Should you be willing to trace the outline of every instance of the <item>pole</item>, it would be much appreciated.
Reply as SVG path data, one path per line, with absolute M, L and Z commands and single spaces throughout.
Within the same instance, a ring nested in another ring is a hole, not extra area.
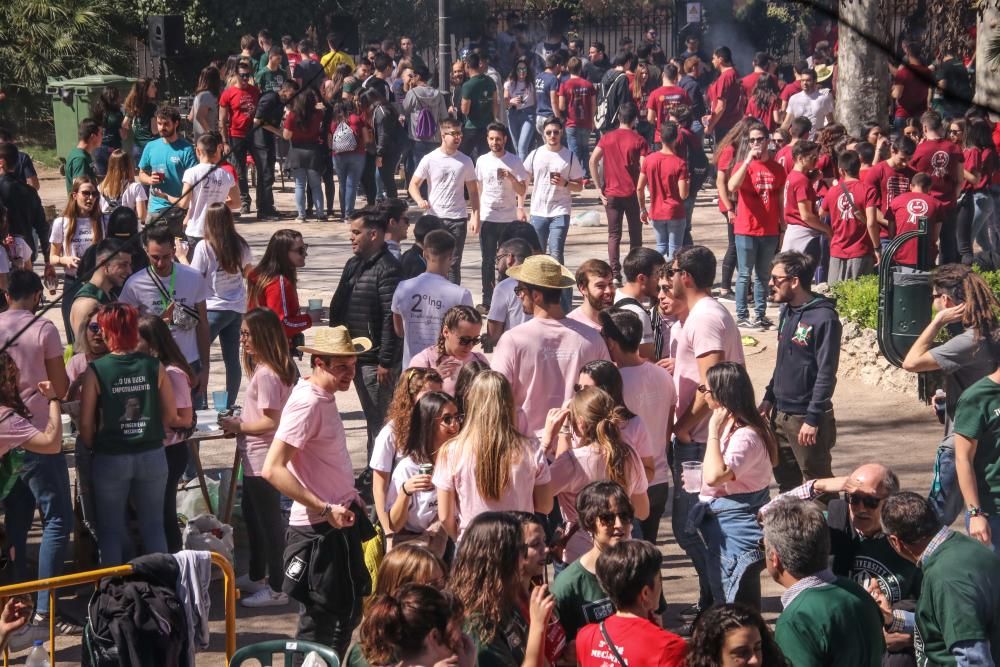
M 438 0 L 438 78 L 439 88 L 443 93 L 447 93 L 450 80 L 449 75 L 449 70 L 450 64 L 449 59 L 450 51 L 447 30 L 447 0 Z

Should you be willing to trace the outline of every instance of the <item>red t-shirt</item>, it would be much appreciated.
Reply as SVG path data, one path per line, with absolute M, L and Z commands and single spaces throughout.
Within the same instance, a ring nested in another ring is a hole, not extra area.
M 675 220 L 684 218 L 686 214 L 683 201 L 680 196 L 678 182 L 689 178 L 685 161 L 676 155 L 668 155 L 658 151 L 648 156 L 643 162 L 641 171 L 646 177 L 650 193 L 651 204 L 649 210 L 650 218 L 658 221 Z
M 567 127 L 578 127 L 588 129 L 593 129 L 594 107 L 596 96 L 596 90 L 593 84 L 587 80 L 580 77 L 575 77 L 567 80 L 559 87 L 559 96 L 566 98 Z
M 223 170 L 227 172 L 232 178 L 234 183 L 238 181 L 238 176 L 234 166 L 227 161 L 225 160 L 218 163 L 218 167 Z
M 878 206 L 887 219 L 891 219 L 891 204 L 894 198 L 904 193 L 909 192 L 911 179 L 916 172 L 909 166 L 899 169 L 892 168 L 887 161 L 882 161 L 871 168 L 865 175 L 863 182 L 876 190 Z M 888 228 L 880 226 L 880 238 L 890 238 Z
M 604 623 L 606 632 L 618 651 L 629 667 L 684 667 L 686 662 L 687 644 L 682 638 L 659 627 L 646 619 L 615 616 L 605 619 Z M 576 637 L 576 660 L 581 667 L 605 667 L 609 665 L 618 665 L 618 661 L 607 647 L 599 624 L 593 623 L 581 628 Z
M 741 79 L 741 85 L 745 99 L 749 101 L 753 96 L 753 91 L 759 78 L 766 74 L 762 72 L 752 72 Z M 767 76 L 771 76 L 769 73 Z
M 980 176 L 977 182 L 973 184 L 966 181 L 963 187 L 964 191 L 979 192 L 992 183 L 994 175 L 997 170 L 997 155 L 995 150 L 991 148 L 969 148 L 964 151 L 964 169 L 973 173 L 978 172 Z
M 734 225 L 734 233 L 749 236 L 779 236 L 779 222 L 782 206 L 782 194 L 787 177 L 783 168 L 774 159 L 752 161 L 738 192 L 737 216 Z
M 675 153 L 684 160 L 688 160 L 688 154 L 691 149 L 696 148 L 696 144 L 699 140 L 693 132 L 684 126 L 678 126 L 678 138 L 675 147 Z
M 961 149 L 951 141 L 944 139 L 931 140 L 927 139 L 918 145 L 910 163 L 914 169 L 929 174 L 932 180 L 931 193 L 945 204 L 951 204 L 955 201 L 957 182 L 954 175 L 953 168 L 954 161 L 961 163 L 965 160 Z
M 649 96 L 647 103 L 647 108 L 654 110 L 656 122 L 656 135 L 655 140 L 659 143 L 659 133 L 663 122 L 669 120 L 669 110 L 671 106 L 682 104 L 690 107 L 692 103 L 687 93 L 684 89 L 677 86 L 660 86 L 652 91 Z
M 830 256 L 840 259 L 851 259 L 871 255 L 874 249 L 868 232 L 865 212 L 867 208 L 877 206 L 877 190 L 858 180 L 842 181 L 854 204 L 853 208 L 839 183 L 831 186 L 823 201 L 822 210 L 829 213 L 833 233 L 830 242 Z M 863 216 L 860 220 L 857 214 Z
M 786 174 L 790 175 L 794 168 L 795 162 L 792 150 L 794 146 L 786 145 L 777 152 L 774 159 L 785 169 Z
M 365 125 L 364 117 L 356 113 L 350 113 L 344 120 L 355 136 L 356 148 L 352 151 L 347 151 L 339 154 L 347 155 L 356 154 L 364 154 L 365 150 L 363 139 L 363 132 Z M 340 122 L 337 120 L 333 120 L 330 125 L 329 132 L 331 136 L 335 133 Z
M 797 80 L 787 84 L 781 89 L 779 96 L 781 100 L 787 103 L 792 96 L 802 91 L 801 83 Z
M 774 97 L 766 108 L 760 107 L 752 97 L 748 99 L 746 107 L 746 116 L 756 118 L 761 121 L 769 132 L 773 131 L 778 125 L 774 118 L 774 111 L 780 108 L 780 102 L 778 98 Z
M 631 129 L 618 128 L 602 135 L 597 145 L 603 152 L 604 180 L 603 194 L 608 197 L 629 197 L 634 195 L 640 167 L 640 157 L 648 154 L 648 145 L 643 136 Z
M 729 68 L 721 72 L 720 76 L 710 85 L 707 91 L 710 104 L 710 110 L 714 109 L 716 100 L 723 99 L 726 107 L 716 126 L 727 130 L 735 125 L 743 115 L 744 108 L 741 104 L 743 92 L 738 73 L 735 68 Z
M 799 203 L 805 200 L 815 211 L 816 194 L 811 182 L 805 174 L 799 171 L 793 170 L 788 174 L 784 192 L 784 216 L 786 223 L 795 225 L 806 226 L 800 214 Z
M 931 77 L 930 69 L 921 65 L 914 65 L 904 64 L 898 68 L 893 78 L 893 85 L 902 85 L 902 92 L 897 102 L 895 114 L 896 118 L 903 118 L 918 117 L 927 110 L 928 86 L 924 79 Z M 926 77 L 921 80 L 920 76 Z
M 824 197 L 828 189 L 827 181 L 836 178 L 837 171 L 831 155 L 827 153 L 821 153 L 817 160 L 815 168 L 819 174 L 819 178 L 815 184 L 815 186 L 818 197 Z
M 929 224 L 940 223 L 941 203 L 931 195 L 909 191 L 894 198 L 891 205 L 891 211 L 896 223 L 896 235 L 919 229 L 919 217 L 927 217 Z M 906 242 L 897 252 L 893 258 L 896 263 L 912 266 L 917 264 L 918 238 Z M 936 248 L 931 248 L 931 256 L 936 255 Z
M 728 172 L 732 164 L 735 154 L 735 147 L 731 144 L 721 150 L 716 165 L 717 172 Z M 718 205 L 720 212 L 725 213 L 727 212 L 723 205 L 721 197 L 719 199 Z M 727 178 L 731 174 L 727 174 Z
M 296 121 L 296 116 L 294 112 L 288 112 L 283 123 L 283 129 L 290 130 L 292 134 L 290 141 L 293 144 L 317 144 L 321 143 L 321 132 L 323 117 L 323 111 L 315 110 L 304 127 L 301 127 Z
M 257 104 L 260 97 L 260 91 L 256 86 L 250 85 L 244 89 L 236 86 L 227 88 L 219 98 L 219 108 L 226 108 L 229 112 L 229 135 L 233 137 L 242 138 L 246 137 L 252 127 Z

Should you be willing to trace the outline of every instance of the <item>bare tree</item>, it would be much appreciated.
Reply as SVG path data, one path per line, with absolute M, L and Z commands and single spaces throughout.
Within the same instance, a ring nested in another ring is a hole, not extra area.
M 887 45 L 882 43 L 877 36 L 880 23 L 880 0 L 839 0 L 839 47 L 836 69 L 836 94 L 835 118 L 845 126 L 849 134 L 860 136 L 864 123 L 877 122 L 883 125 L 888 115 L 888 106 L 890 82 L 887 66 Z

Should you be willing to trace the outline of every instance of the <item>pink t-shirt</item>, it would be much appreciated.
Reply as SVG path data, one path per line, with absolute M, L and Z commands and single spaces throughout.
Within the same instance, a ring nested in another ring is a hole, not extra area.
M 53 323 L 43 317 L 31 323 L 34 316 L 31 312 L 23 310 L 9 310 L 0 314 L 0 349 L 4 346 L 8 340 L 30 323 L 32 324 L 7 350 L 19 371 L 19 390 L 21 397 L 32 416 L 30 420 L 32 425 L 41 432 L 48 424 L 48 401 L 37 389 L 38 382 L 49 380 L 45 365 L 45 360 L 63 356 L 63 348 L 58 331 Z
M 73 355 L 67 363 L 66 366 L 66 370 L 69 382 L 72 383 L 86 371 L 88 364 L 85 353 L 81 352 Z
M 346 434 L 334 396 L 305 379 L 301 379 L 294 387 L 285 406 L 275 437 L 298 450 L 289 465 L 289 470 L 303 486 L 327 503 L 348 505 L 357 498 L 354 482 L 352 463 L 347 448 Z M 289 525 L 302 526 L 326 523 L 324 518 L 295 501 L 290 512 Z
M 259 421 L 265 417 L 264 410 L 276 410 L 281 412 L 287 402 L 292 391 L 292 386 L 284 384 L 277 374 L 268 366 L 261 364 L 256 367 L 248 385 L 241 418 L 244 423 Z M 244 475 L 261 476 L 267 453 L 275 435 L 275 430 L 255 435 L 242 435 L 237 437 L 237 444 L 242 456 Z
M 566 522 L 578 522 L 578 513 L 576 507 L 577 496 L 586 485 L 592 482 L 611 479 L 602 452 L 595 446 L 590 445 L 573 449 L 561 455 L 550 466 L 553 489 L 557 494 L 560 509 Z M 637 453 L 630 446 L 631 454 L 626 469 L 627 486 L 625 491 L 630 496 L 647 492 L 648 484 L 644 469 Z M 564 563 L 571 563 L 592 548 L 592 540 L 585 530 L 577 530 L 567 543 L 563 556 Z
M 522 407 L 527 415 L 530 434 L 536 434 L 543 429 L 549 409 L 560 407 L 573 395 L 573 386 L 577 381 L 580 368 L 588 362 L 598 359 L 610 360 L 609 352 L 599 332 L 573 319 L 564 318 L 560 320 L 535 318 L 506 332 L 497 345 L 491 367 L 507 377 L 512 383 L 515 405 Z
M 12 409 L 5 407 L 0 409 L 0 456 L 13 449 L 19 447 L 41 432 L 35 427 L 28 420 L 14 413 Z M 49 414 L 45 412 L 46 420 Z
M 459 528 L 459 540 L 470 522 L 478 515 L 487 511 L 534 511 L 533 491 L 535 487 L 547 484 L 551 481 L 549 467 L 542 452 L 534 441 L 525 441 L 521 453 L 520 459 L 514 463 L 511 470 L 510 483 L 499 500 L 484 499 L 479 493 L 475 477 L 476 459 L 473 443 L 464 442 L 460 437 L 445 445 L 439 452 L 432 479 L 434 486 L 439 490 L 454 492 Z
M 488 365 L 489 361 L 483 354 L 473 351 L 464 359 L 449 355 L 443 358 L 440 364 L 436 363 L 440 355 L 436 345 L 426 348 L 412 357 L 408 367 L 435 368 L 443 379 L 443 391 L 454 396 L 459 373 L 465 365 L 475 360 Z
M 623 396 L 626 406 L 634 413 L 640 417 L 649 434 L 654 462 L 654 476 L 650 484 L 661 484 L 669 481 L 671 477 L 670 469 L 667 460 L 667 446 L 670 438 L 671 424 L 671 411 L 676 402 L 674 382 L 668 370 L 647 361 L 638 366 L 619 368 L 623 381 Z
M 722 351 L 724 360 L 745 363 L 740 333 L 731 314 L 713 298 L 705 297 L 698 301 L 691 310 L 682 328 L 675 359 L 674 381 L 677 392 L 677 418 L 686 412 L 694 401 L 697 386 L 702 383 L 697 358 L 713 352 Z M 704 419 L 696 428 L 690 429 L 693 442 L 706 443 L 708 431 L 708 413 Z
M 703 483 L 700 495 L 703 499 L 722 497 L 737 494 L 755 492 L 768 488 L 772 478 L 772 468 L 764 440 L 755 430 L 749 427 L 743 427 L 733 430 L 729 424 L 724 431 L 721 438 L 722 455 L 726 466 L 734 472 L 735 479 L 717 487 L 711 487 Z
M 171 383 L 174 396 L 175 405 L 178 410 L 186 408 L 192 408 L 191 391 L 191 384 L 189 376 L 180 368 L 173 365 L 165 367 L 167 377 Z M 164 441 L 164 446 L 174 445 L 183 442 L 183 434 L 171 428 L 163 427 L 166 434 Z
M 590 319 L 583 311 L 582 307 L 577 307 L 567 313 L 566 317 L 586 325 L 598 331 L 602 329 L 601 324 Z

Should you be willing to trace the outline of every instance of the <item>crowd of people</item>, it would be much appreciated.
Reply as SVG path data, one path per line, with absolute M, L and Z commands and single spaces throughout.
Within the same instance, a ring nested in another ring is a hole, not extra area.
M 693 34 L 679 57 L 666 58 L 654 32 L 613 58 L 553 30 L 535 50 L 514 26 L 493 44 L 472 44 L 452 68 L 452 96 L 437 91 L 410 38 L 379 43 L 357 60 L 331 32 L 324 54 L 310 40 L 273 42 L 267 30 L 243 39 L 240 54 L 202 70 L 191 114 L 194 144 L 182 137 L 180 111 L 157 102 L 156 81 L 140 80 L 123 102 L 106 90 L 66 161 L 67 205 L 51 225 L 45 220 L 26 156 L 0 135 L 0 198 L 8 239 L 0 259 L 6 305 L 0 316 L 0 448 L 21 460 L 4 500 L 8 553 L 16 579 L 27 579 L 27 536 L 37 506 L 44 518 L 37 577 L 61 574 L 75 523 L 74 502 L 103 567 L 183 547 L 176 511 L 178 481 L 187 476 L 195 410 L 206 408 L 211 346 L 219 339 L 227 399 L 218 422 L 241 452 L 249 572 L 238 579 L 246 608 L 300 606 L 296 637 L 332 646 L 349 664 L 814 665 L 993 665 L 993 640 L 1000 642 L 999 520 L 1000 302 L 970 265 L 997 250 L 995 135 L 985 114 L 929 87 L 917 44 L 908 41 L 892 83 L 895 121 L 853 138 L 835 116 L 828 44 L 794 67 L 795 81 L 780 81 L 776 59 L 756 53 L 753 72 L 741 78 L 725 45 L 705 59 Z M 943 432 L 928 498 L 902 489 L 890 461 L 866 463 L 844 477 L 834 475 L 834 400 L 842 332 L 836 304 L 812 286 L 862 277 L 886 261 L 902 272 L 929 271 L 936 315 L 909 350 L 903 368 L 944 374 Z M 341 219 L 348 227 L 352 253 L 330 298 L 328 326 L 318 326 L 297 300 L 298 279 L 320 227 L 299 225 L 273 233 L 259 260 L 234 223 L 282 218 L 271 192 L 278 167 L 295 178 L 295 221 Z M 564 266 L 575 193 L 595 189 L 608 221 L 607 257 Z M 699 595 L 679 613 L 684 626 L 665 629 L 661 522 L 695 568 Z M 713 177 L 730 244 L 720 265 L 692 223 L 696 197 Z M 17 600 L 0 617 L 0 631 L 15 649 L 48 636 L 48 598 L 40 595 L 33 615 Z M 743 332 L 777 329 L 775 369 L 765 386 L 755 388 L 744 364 Z M 356 475 L 336 394 L 354 390 L 365 418 L 366 467 Z M 471 233 L 482 249 L 481 301 L 462 285 L 463 253 Z M 785 589 L 773 632 L 760 615 L 763 571 Z M 64 335 L 37 309 L 56 292 L 56 266 L 61 267 Z M 74 421 L 76 498 L 62 444 L 64 411 Z M 929 243 L 913 239 L 888 256 L 896 236 L 926 227 Z M 388 550 L 375 572 L 363 556 L 373 542 Z M 59 634 L 79 634 L 78 622 L 56 618 Z M 653 227 L 656 247 L 642 247 L 645 224 Z M 964 510 L 967 536 L 948 528 Z M 769 303 L 781 307 L 777 325 L 766 317 Z M 623 221 L 630 249 L 621 257 Z

